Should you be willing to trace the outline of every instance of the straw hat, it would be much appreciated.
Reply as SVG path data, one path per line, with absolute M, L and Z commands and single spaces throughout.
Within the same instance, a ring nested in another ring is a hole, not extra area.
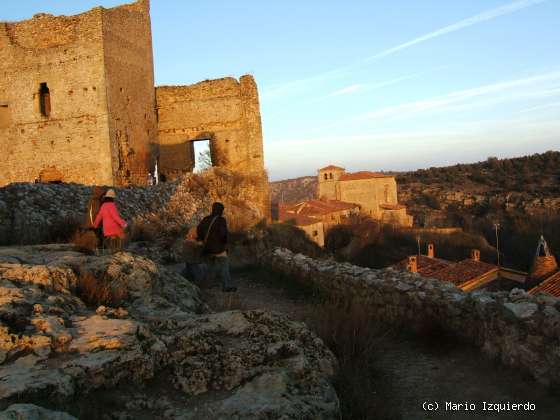
M 116 194 L 114 190 L 113 189 L 109 189 L 105 194 L 105 197 L 108 198 L 115 198 L 116 196 Z

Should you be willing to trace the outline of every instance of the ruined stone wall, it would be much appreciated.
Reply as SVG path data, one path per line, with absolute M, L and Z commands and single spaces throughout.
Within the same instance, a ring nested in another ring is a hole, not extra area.
M 190 86 L 165 86 L 156 88 L 157 100 L 161 171 L 171 176 L 184 172 L 192 171 L 194 164 L 189 146 L 192 141 L 199 139 L 209 139 L 214 166 L 222 166 L 232 170 L 248 173 L 261 173 L 264 169 L 262 134 L 258 97 L 256 85 L 251 75 L 241 76 L 239 81 L 233 78 L 204 81 Z
M 136 3 L 109 9 L 103 11 L 103 32 L 105 72 L 107 80 L 107 96 L 109 120 L 109 134 L 111 143 L 112 167 L 115 183 L 119 185 L 146 184 L 148 172 L 152 170 L 155 162 L 153 157 L 157 155 L 157 132 L 151 28 L 148 1 L 140 1 Z
M 508 292 L 463 292 L 451 284 L 420 277 L 417 273 L 401 272 L 393 269 L 375 270 L 332 261 L 317 260 L 282 249 L 278 249 L 262 255 L 261 263 L 315 286 L 327 293 L 338 297 L 345 296 L 355 302 L 364 303 L 380 322 L 393 326 L 412 328 L 437 325 L 478 346 L 488 355 L 499 360 L 503 363 L 529 373 L 539 381 L 545 384 L 560 386 L 560 299 L 542 294 L 534 296 L 518 289 Z
M 37 15 L 32 19 L 16 23 L 0 23 L 0 101 L 3 116 L 0 128 L 0 147 L 2 154 L 0 185 L 20 181 L 31 182 L 38 178 L 41 171 L 45 168 L 54 166 L 62 174 L 64 182 L 74 182 L 112 184 L 111 155 L 109 144 L 105 85 L 103 43 L 101 27 L 102 10 L 98 8 L 86 13 L 69 17 L 63 16 Z M 39 100 L 40 83 L 46 83 L 49 90 L 51 110 L 49 117 L 41 115 Z
M 259 202 L 269 215 L 269 198 L 268 181 L 264 166 L 263 143 L 257 86 L 252 76 L 246 75 L 239 79 L 229 78 L 205 81 L 189 86 L 164 86 L 156 88 L 160 153 L 160 170 L 170 180 L 193 170 L 194 166 L 193 140 L 210 140 L 210 147 L 213 165 L 260 179 L 258 193 L 254 200 Z

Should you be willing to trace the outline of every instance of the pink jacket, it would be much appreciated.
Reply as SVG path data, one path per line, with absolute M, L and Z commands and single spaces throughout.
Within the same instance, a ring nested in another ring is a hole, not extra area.
M 102 221 L 103 223 L 103 233 L 105 237 L 112 236 L 124 237 L 124 229 L 128 224 L 121 218 L 114 202 L 107 202 L 102 204 L 94 222 L 93 227 L 97 228 Z

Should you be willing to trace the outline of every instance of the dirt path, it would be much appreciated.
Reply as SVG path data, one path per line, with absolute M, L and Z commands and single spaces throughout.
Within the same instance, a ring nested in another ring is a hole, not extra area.
M 549 390 L 511 369 L 503 367 L 484 357 L 478 349 L 441 336 L 420 337 L 397 333 L 381 336 L 374 346 L 374 392 L 371 399 L 377 410 L 367 417 L 373 419 L 525 419 L 560 420 L 560 396 L 553 396 Z M 305 320 L 313 306 L 306 301 L 305 296 L 298 296 L 298 291 L 286 287 L 262 273 L 238 273 L 233 277 L 239 290 L 235 293 L 223 293 L 218 287 L 209 289 L 203 285 L 203 294 L 210 307 L 217 311 L 237 309 L 265 309 L 284 313 L 297 320 Z M 535 411 L 497 411 L 484 410 L 484 403 L 534 403 Z M 466 410 L 464 405 L 460 411 L 446 409 L 446 402 L 454 404 L 474 404 L 474 410 Z M 438 403 L 438 411 L 427 412 L 423 409 L 423 403 Z

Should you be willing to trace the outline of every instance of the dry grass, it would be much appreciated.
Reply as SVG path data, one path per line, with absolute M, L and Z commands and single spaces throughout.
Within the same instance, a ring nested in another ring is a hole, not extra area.
M 158 236 L 158 232 L 160 231 L 160 224 L 153 221 L 143 220 L 135 220 L 131 226 L 130 231 L 129 240 L 134 241 L 143 241 L 152 242 L 156 240 Z
M 94 231 L 90 230 L 84 230 L 78 229 L 74 234 L 70 240 L 71 243 L 79 247 L 84 250 L 91 252 L 95 252 L 98 248 L 98 239 Z
M 336 356 L 339 363 L 339 369 L 334 381 L 334 385 L 341 402 L 341 410 L 344 419 L 366 419 L 383 413 L 386 408 L 380 406 L 380 402 L 373 397 L 382 385 L 382 379 L 376 375 L 375 358 L 377 344 L 387 333 L 375 321 L 370 314 L 370 310 L 363 304 L 355 303 L 347 299 L 341 299 L 336 301 L 332 300 L 316 305 L 309 305 L 308 313 L 304 316 L 307 324 L 317 333 Z
M 71 216 L 65 216 L 67 217 L 58 218 L 53 221 L 50 225 L 48 229 L 47 238 L 47 242 L 52 243 L 66 243 L 70 242 L 76 233 L 79 229 L 82 223 L 77 217 Z
M 97 278 L 93 273 L 86 271 L 81 271 L 78 278 L 77 293 L 81 300 L 88 305 L 96 307 L 102 305 L 112 307 L 117 307 L 122 306 L 123 302 L 127 299 L 128 295 L 126 288 L 121 285 L 114 282 L 110 282 L 103 278 Z

